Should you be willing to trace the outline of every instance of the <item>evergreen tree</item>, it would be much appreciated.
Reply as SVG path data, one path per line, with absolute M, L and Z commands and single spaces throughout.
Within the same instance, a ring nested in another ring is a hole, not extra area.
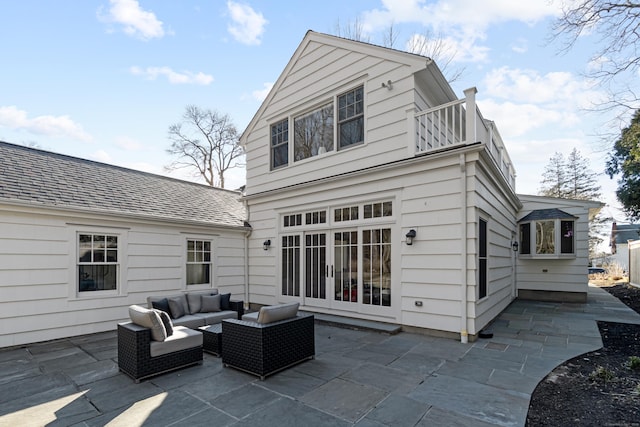
M 617 198 L 621 203 L 626 214 L 630 219 L 635 220 L 640 219 L 640 110 L 636 110 L 630 125 L 621 131 L 621 137 L 615 142 L 613 152 L 608 156 L 606 172 L 611 178 L 620 174 L 618 181 L 618 188 L 616 192 Z
M 549 163 L 545 168 L 539 194 L 545 196 L 581 200 L 597 200 L 601 195 L 601 187 L 597 182 L 597 174 L 590 169 L 588 159 L 584 158 L 575 147 L 566 159 L 561 153 L 557 152 L 550 158 Z M 598 245 L 604 241 L 601 235 L 602 229 L 611 219 L 599 214 L 591 220 L 589 231 L 589 249 L 590 259 L 595 254 Z

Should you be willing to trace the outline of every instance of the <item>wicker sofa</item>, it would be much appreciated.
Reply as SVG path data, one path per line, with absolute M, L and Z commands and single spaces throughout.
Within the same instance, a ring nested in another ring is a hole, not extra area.
M 224 319 L 231 318 L 235 318 L 240 319 L 244 313 L 244 305 L 243 301 L 238 301 L 230 300 L 230 294 L 219 294 L 217 289 L 211 289 L 203 291 L 196 291 L 178 294 L 162 296 L 151 296 L 147 297 L 147 307 L 161 310 L 170 314 L 173 325 L 180 326 L 185 326 L 192 329 L 196 329 L 202 326 L 218 323 Z
M 173 327 L 167 314 L 139 306 L 133 305 L 129 307 L 131 321 L 119 323 L 117 328 L 118 346 L 118 361 L 119 369 L 134 379 L 136 383 L 143 379 L 156 375 L 196 364 L 201 364 L 203 359 L 203 338 L 201 333 L 182 326 Z
M 222 359 L 224 366 L 238 369 L 258 376 L 262 380 L 267 376 L 309 359 L 313 359 L 315 355 L 314 315 L 297 313 L 298 303 L 275 306 L 262 307 L 259 312 L 244 316 L 242 320 L 232 319 L 226 319 L 222 321 L 222 334 L 223 338 Z

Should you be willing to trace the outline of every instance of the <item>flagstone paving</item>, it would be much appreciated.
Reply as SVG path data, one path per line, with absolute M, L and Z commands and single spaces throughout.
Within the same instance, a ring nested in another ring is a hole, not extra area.
M 357 426 L 361 427 L 402 426 L 524 426 L 531 394 L 540 380 L 558 365 L 571 358 L 603 346 L 595 320 L 623 322 L 640 324 L 640 316 L 601 289 L 590 287 L 587 304 L 515 301 L 490 325 L 494 337 L 465 344 L 453 340 L 403 332 L 393 335 L 367 330 L 354 330 L 316 323 L 316 358 L 269 377 L 265 380 L 222 366 L 220 359 L 205 353 L 203 364 L 159 376 L 137 384 L 117 369 L 117 344 L 115 331 L 41 343 L 0 351 L 0 426 L 200 426 Z

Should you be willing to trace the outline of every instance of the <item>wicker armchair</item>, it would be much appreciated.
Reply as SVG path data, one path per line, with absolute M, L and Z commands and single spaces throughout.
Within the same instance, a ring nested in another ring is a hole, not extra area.
M 225 366 L 235 368 L 259 376 L 262 381 L 267 376 L 309 359 L 314 359 L 315 353 L 314 315 L 299 314 L 295 317 L 266 324 L 242 320 L 228 319 L 222 320 L 222 361 Z
M 196 364 L 201 364 L 203 360 L 202 340 L 199 346 L 178 350 L 171 353 L 153 357 L 151 355 L 151 330 L 130 322 L 118 323 L 118 361 L 119 369 L 134 379 L 136 383 L 143 379 L 166 372 Z

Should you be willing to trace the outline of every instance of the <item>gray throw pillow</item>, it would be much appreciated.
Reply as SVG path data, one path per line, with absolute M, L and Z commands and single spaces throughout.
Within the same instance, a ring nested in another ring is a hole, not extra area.
M 165 328 L 166 333 L 167 337 L 171 336 L 173 333 L 173 327 L 171 319 L 168 313 L 164 311 L 156 309 L 155 310 L 158 314 Z
M 215 295 L 211 296 L 203 295 L 201 298 L 201 312 L 217 312 L 221 311 L 220 308 L 220 295 Z
M 167 334 L 164 325 L 157 312 L 153 309 L 149 309 L 136 305 L 131 305 L 129 308 L 129 315 L 132 322 L 137 325 L 151 329 L 151 338 L 156 341 L 163 341 L 167 338 Z
M 177 319 L 185 315 L 184 307 L 182 303 L 182 298 L 180 297 L 173 297 L 175 298 L 170 298 L 168 299 L 171 317 L 174 319 Z

